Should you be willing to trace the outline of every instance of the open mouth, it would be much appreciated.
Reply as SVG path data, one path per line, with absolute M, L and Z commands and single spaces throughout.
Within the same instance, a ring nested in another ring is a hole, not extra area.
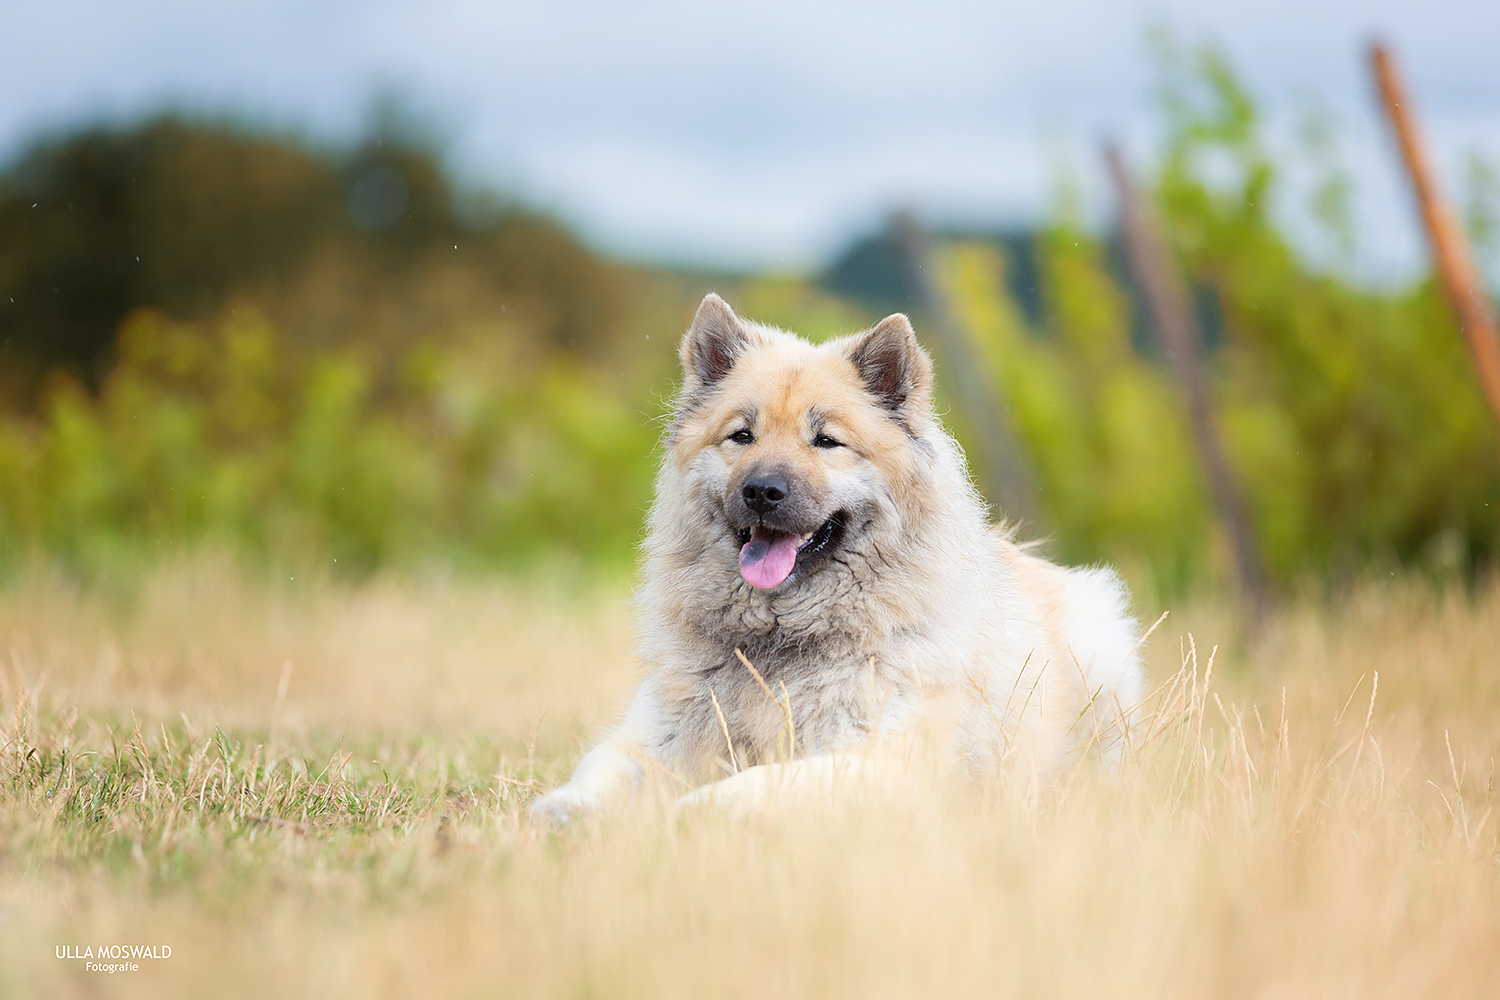
M 757 588 L 766 589 L 779 585 L 798 567 L 805 572 L 823 560 L 843 539 L 848 514 L 839 510 L 813 532 L 802 535 L 761 525 L 739 530 L 738 539 L 741 546 L 739 560 L 741 574 L 748 583 Z

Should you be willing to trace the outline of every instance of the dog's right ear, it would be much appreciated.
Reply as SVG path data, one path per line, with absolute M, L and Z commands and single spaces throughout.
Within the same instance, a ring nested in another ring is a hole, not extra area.
M 716 294 L 710 293 L 701 301 L 691 326 L 682 339 L 679 352 L 684 374 L 684 399 L 689 400 L 701 397 L 728 374 L 739 356 L 749 344 L 749 335 L 744 326 L 725 301 Z

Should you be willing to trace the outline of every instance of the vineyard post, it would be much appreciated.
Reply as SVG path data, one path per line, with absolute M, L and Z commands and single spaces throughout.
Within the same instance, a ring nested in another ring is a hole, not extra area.
M 1213 422 L 1201 335 L 1187 293 L 1154 217 L 1116 146 L 1107 142 L 1104 153 L 1117 200 L 1120 232 L 1127 262 L 1184 396 L 1194 445 L 1215 506 L 1228 537 L 1241 596 L 1254 619 L 1265 611 L 1266 586 L 1246 503 L 1232 473 Z
M 1040 524 L 1041 506 L 1036 502 L 1034 481 L 1005 406 L 1001 388 L 984 373 L 969 334 L 952 311 L 935 270 L 934 256 L 927 235 L 910 212 L 900 212 L 894 217 L 892 228 L 906 271 L 931 322 L 946 363 L 942 369 L 958 397 L 977 444 L 988 499 L 999 506 L 1006 521 L 1026 523 L 1035 530 Z
M 1370 49 L 1372 67 L 1383 106 L 1393 127 L 1431 248 L 1439 281 L 1467 343 L 1484 395 L 1496 422 L 1500 426 L 1500 336 L 1493 306 L 1461 226 L 1438 189 L 1417 127 L 1416 112 L 1407 96 L 1392 55 L 1385 46 L 1375 42 Z

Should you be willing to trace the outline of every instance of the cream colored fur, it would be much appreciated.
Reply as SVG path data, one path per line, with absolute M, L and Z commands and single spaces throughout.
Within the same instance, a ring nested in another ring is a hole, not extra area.
M 1142 695 L 1137 631 L 1120 578 L 1107 568 L 1064 569 L 1028 553 L 991 524 L 957 446 L 931 409 L 931 366 L 904 316 L 892 316 L 868 331 L 816 346 L 788 333 L 742 321 L 716 296 L 707 297 L 683 341 L 684 387 L 659 472 L 638 599 L 642 655 L 651 668 L 619 725 L 583 758 L 571 780 L 534 803 L 533 818 L 554 824 L 634 795 L 648 784 L 699 789 L 690 800 L 758 804 L 781 789 L 827 789 L 841 776 L 888 781 L 919 757 L 977 777 L 1004 771 L 1032 778 L 1052 774 L 1074 750 L 1114 755 L 1130 709 Z M 738 487 L 748 473 L 768 467 L 787 473 L 812 525 L 838 514 L 847 526 L 832 556 L 768 590 L 752 587 L 739 574 Z

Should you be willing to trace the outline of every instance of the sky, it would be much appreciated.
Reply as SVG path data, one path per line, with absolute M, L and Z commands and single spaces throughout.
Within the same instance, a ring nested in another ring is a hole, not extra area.
M 1075 179 L 1088 216 L 1102 222 L 1108 210 L 1098 140 L 1115 135 L 1142 165 L 1158 147 L 1147 27 L 1163 24 L 1182 40 L 1215 42 L 1268 110 L 1272 136 L 1290 141 L 1295 120 L 1317 105 L 1338 122 L 1355 188 L 1361 242 L 1353 270 L 1398 278 L 1421 265 L 1420 233 L 1383 121 L 1377 117 L 1363 51 L 1374 34 L 1394 45 L 1450 195 L 1462 194 L 1466 157 L 1477 150 L 1500 164 L 1500 4 L 1490 0 L 1172 0 L 1150 4 L 1081 0 L 1017 3 L 937 0 L 921 3 L 762 0 L 758 3 L 576 2 L 169 0 L 114 2 L 7 0 L 0 14 L 0 157 L 9 160 L 37 135 L 101 121 L 130 121 L 164 109 L 243 119 L 330 142 L 351 142 L 367 124 L 375 95 L 394 92 L 440 138 L 450 165 L 469 184 L 493 188 L 562 217 L 593 245 L 624 257 L 709 267 L 794 270 L 816 267 L 898 207 L 911 207 L 935 224 L 1001 226 L 1034 223 L 1053 210 L 1064 171 Z

